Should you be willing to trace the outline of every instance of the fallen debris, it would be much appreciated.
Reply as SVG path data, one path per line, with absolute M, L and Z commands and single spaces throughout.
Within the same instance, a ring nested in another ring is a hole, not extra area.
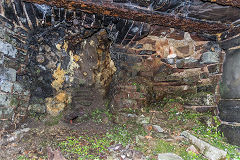
M 3 136 L 1 140 L 0 141 L 0 146 L 3 145 L 7 145 L 9 143 L 19 140 L 23 137 L 26 132 L 30 131 L 30 128 L 23 128 L 25 129 L 18 130 L 14 132 L 11 134 Z
M 207 159 L 212 160 L 218 160 L 225 159 L 227 154 L 228 153 L 215 147 L 207 143 L 192 135 L 187 131 L 184 131 L 180 134 L 183 136 L 187 139 L 198 148 L 200 153 L 204 155 Z

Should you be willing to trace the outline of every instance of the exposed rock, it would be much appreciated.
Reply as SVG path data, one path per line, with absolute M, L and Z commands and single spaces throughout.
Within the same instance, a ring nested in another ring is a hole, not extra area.
M 133 148 L 132 150 L 132 146 L 128 145 L 125 147 L 124 148 L 121 144 L 117 144 L 109 147 L 110 154 L 107 158 L 107 160 L 120 160 L 118 159 L 125 160 L 132 160 L 130 159 L 137 160 L 146 160 L 146 158 L 142 152 L 134 150 Z
M 150 117 L 146 117 L 143 115 L 142 115 L 138 117 L 136 121 L 137 123 L 142 124 L 149 124 L 150 122 Z
M 24 135 L 25 134 L 29 131 L 30 131 L 30 128 L 26 128 L 18 130 L 17 130 L 14 132 L 12 134 L 3 136 L 0 141 L 0 146 L 3 145 L 7 145 L 7 144 L 21 139 Z
M 219 61 L 219 53 L 217 52 L 209 52 L 211 51 L 203 53 L 201 59 L 200 63 L 205 64 L 209 64 L 218 63 Z
M 218 160 L 225 159 L 227 154 L 228 153 L 215 147 L 203 141 L 192 135 L 187 131 L 185 131 L 180 134 L 185 137 L 187 139 L 198 148 L 200 153 L 202 154 L 210 160 Z
M 198 150 L 196 149 L 194 145 L 189 146 L 186 150 L 188 152 L 192 152 L 198 154 L 199 154 Z
M 0 106 L 10 106 L 12 96 L 11 98 L 11 95 L 3 93 L 0 93 Z
M 4 55 L 9 56 L 13 58 L 15 58 L 17 53 L 17 49 L 12 46 L 11 44 L 4 42 L 0 40 L 0 52 L 4 53 Z
M 0 80 L 5 80 L 12 81 L 12 82 L 16 81 L 16 70 L 12 68 L 0 68 L 0 77 L 1 79 Z
M 153 129 L 158 132 L 161 133 L 165 132 L 164 131 L 161 127 L 157 125 L 153 125 Z
M 183 160 L 181 157 L 173 153 L 161 153 L 163 154 L 158 154 L 158 160 Z
M 176 64 L 177 68 L 194 68 L 199 67 L 199 63 L 198 60 L 194 59 L 190 57 L 188 58 L 176 60 Z

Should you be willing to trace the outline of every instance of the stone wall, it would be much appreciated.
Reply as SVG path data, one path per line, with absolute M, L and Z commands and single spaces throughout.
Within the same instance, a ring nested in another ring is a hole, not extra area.
M 155 27 L 148 36 L 128 46 L 122 46 L 118 44 L 114 44 L 111 48 L 112 57 L 118 69 L 116 76 L 114 99 L 114 104 L 119 107 L 136 108 L 142 107 L 157 102 L 161 101 L 165 98 L 180 98 L 186 106 L 198 106 L 215 107 L 219 100 L 220 95 L 219 90 L 219 80 L 221 79 L 222 69 L 222 65 L 225 54 L 216 42 L 212 41 L 207 41 L 204 39 L 195 35 L 180 31 L 171 28 Z
M 25 65 L 25 57 L 24 53 L 18 50 L 11 44 L 6 41 L 10 39 L 5 29 L 0 25 L 0 29 L 2 33 L 0 39 L 0 126 L 3 130 L 8 129 L 15 129 L 17 124 L 25 118 L 27 114 L 28 104 L 30 96 L 30 91 L 24 88 L 24 87 L 20 82 L 19 84 L 18 75 L 22 73 L 24 69 Z
M 170 28 L 154 26 L 141 22 L 93 15 L 79 11 L 74 13 L 63 8 L 49 7 L 33 6 L 23 13 L 15 13 L 13 5 L 10 1 L 3 2 L 1 7 L 6 10 L 10 16 L 1 13 L 0 20 L 0 102 L 0 124 L 3 129 L 14 128 L 30 113 L 39 114 L 49 114 L 56 115 L 64 110 L 71 109 L 76 113 L 80 113 L 79 108 L 104 107 L 103 99 L 106 97 L 112 100 L 112 107 L 118 111 L 124 108 L 139 108 L 148 106 L 154 103 L 158 103 L 166 99 L 179 99 L 188 107 L 202 106 L 207 107 L 215 107 L 220 98 L 220 89 L 219 82 L 221 78 L 223 68 L 224 52 L 215 41 L 214 37 L 208 37 L 185 32 Z M 26 15 L 34 11 L 39 11 L 43 12 L 30 17 Z M 49 15 L 49 10 L 53 11 L 55 20 Z M 34 4 L 19 2 L 23 5 L 30 6 Z M 224 111 L 220 115 L 224 118 Z

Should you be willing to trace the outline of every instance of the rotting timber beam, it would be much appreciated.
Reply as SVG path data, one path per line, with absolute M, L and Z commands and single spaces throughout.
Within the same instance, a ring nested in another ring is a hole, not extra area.
M 240 9 L 240 0 L 204 0 L 202 1 L 206 1 L 219 4 L 222 5 L 230 6 L 239 7 Z
M 220 23 L 208 21 L 204 21 L 191 18 L 184 17 L 161 12 L 154 12 L 146 9 L 132 8 L 126 6 L 121 4 L 115 3 L 111 3 L 110 0 L 103 0 L 99 1 L 93 0 L 25 0 L 23 1 L 36 3 L 40 4 L 44 4 L 61 8 L 66 8 L 72 10 L 80 10 L 84 12 L 109 16 L 117 17 L 125 19 L 130 19 L 135 21 L 139 21 L 148 23 L 152 25 L 156 24 L 158 25 L 175 28 L 180 29 L 184 31 L 191 32 L 203 33 L 214 34 L 222 32 L 228 30 L 230 26 L 227 24 Z

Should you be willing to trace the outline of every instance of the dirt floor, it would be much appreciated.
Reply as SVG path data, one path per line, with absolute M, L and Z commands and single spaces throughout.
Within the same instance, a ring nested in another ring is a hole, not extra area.
M 61 150 L 62 154 L 65 158 L 71 160 L 84 159 L 77 153 L 70 154 L 67 150 L 63 150 L 59 147 L 59 143 L 63 142 L 70 137 L 89 137 L 100 136 L 97 138 L 104 137 L 111 130 L 117 126 L 124 126 L 131 134 L 125 134 L 121 139 L 130 138 L 127 136 L 133 136 L 133 141 L 131 141 L 131 145 L 136 149 L 140 151 L 150 158 L 148 159 L 157 159 L 157 152 L 175 152 L 180 155 L 183 156 L 187 154 L 186 149 L 190 144 L 184 141 L 180 135 L 182 131 L 187 130 L 192 131 L 197 130 L 194 128 L 199 128 L 199 124 L 213 127 L 217 124 L 212 117 L 211 113 L 198 113 L 186 110 L 178 103 L 167 103 L 163 108 L 156 110 L 157 109 L 143 110 L 143 109 L 132 111 L 134 110 L 126 110 L 116 113 L 111 113 L 106 110 L 93 109 L 92 111 L 87 114 L 71 119 L 66 120 L 66 112 L 55 117 L 40 115 L 31 115 L 29 120 L 25 123 L 24 128 L 30 128 L 30 130 L 24 133 L 19 132 L 15 139 L 11 140 L 11 136 L 14 137 L 12 133 L 7 137 L 2 135 L 1 139 L 8 139 L 8 141 L 3 141 L 0 152 L 0 160 L 40 160 L 47 159 L 49 151 L 49 147 L 53 150 Z M 100 159 L 107 159 L 107 156 L 111 154 L 106 149 L 106 152 L 101 153 Z M 160 133 L 153 128 L 154 124 L 160 125 L 164 132 Z M 113 140 L 107 145 L 116 144 L 113 133 Z M 205 159 L 201 154 L 195 159 Z M 83 139 L 80 145 L 88 145 Z M 191 159 L 188 155 L 183 159 Z M 126 130 L 120 130 L 116 132 L 123 132 Z M 144 133 L 138 131 L 143 129 Z M 199 134 L 201 134 L 201 130 L 199 130 Z M 165 144 L 166 148 L 162 148 Z M 179 150 L 175 150 L 175 148 L 179 148 Z M 95 154 L 94 152 L 90 154 Z

